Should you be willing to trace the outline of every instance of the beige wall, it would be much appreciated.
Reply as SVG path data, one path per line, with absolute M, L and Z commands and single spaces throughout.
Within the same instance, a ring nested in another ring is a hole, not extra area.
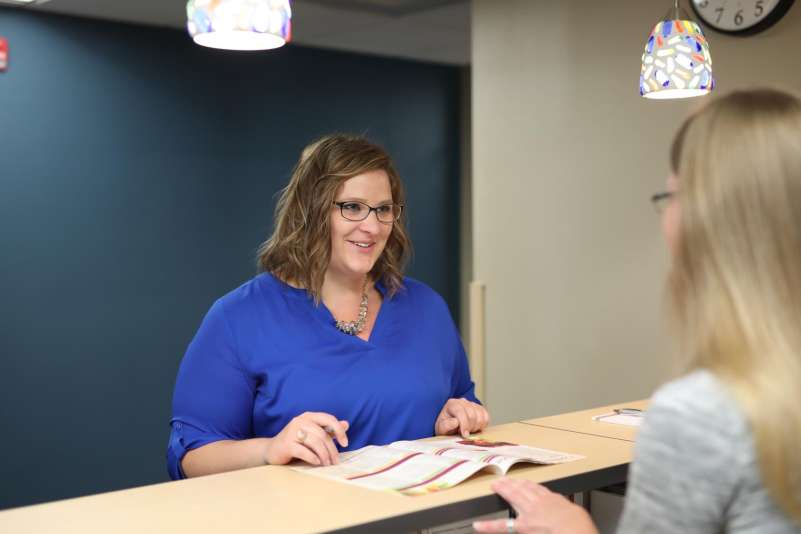
M 651 102 L 638 97 L 639 62 L 647 34 L 672 3 L 650 0 L 583 1 L 571 0 L 473 0 L 472 107 L 472 146 L 473 278 L 486 283 L 486 397 L 496 423 L 647 396 L 671 371 L 670 352 L 660 311 L 662 283 L 669 262 L 660 236 L 658 219 L 648 202 L 649 195 L 663 188 L 670 138 L 686 112 L 704 100 Z M 760 83 L 771 83 L 801 89 L 801 6 L 795 5 L 782 23 L 762 35 L 739 39 L 708 32 L 719 91 Z

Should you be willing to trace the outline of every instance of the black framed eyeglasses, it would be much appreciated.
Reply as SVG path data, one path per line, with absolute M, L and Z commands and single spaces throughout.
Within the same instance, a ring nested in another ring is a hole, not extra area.
M 375 212 L 377 221 L 388 224 L 393 223 L 399 219 L 403 210 L 403 205 L 397 204 L 385 204 L 375 207 L 370 206 L 362 202 L 356 201 L 345 201 L 341 202 L 334 202 L 333 204 L 339 207 L 342 217 L 350 221 L 358 222 L 367 219 L 371 212 Z
M 667 191 L 663 192 L 657 193 L 651 196 L 650 200 L 655 210 L 659 213 L 663 212 L 669 203 L 674 197 L 676 193 Z

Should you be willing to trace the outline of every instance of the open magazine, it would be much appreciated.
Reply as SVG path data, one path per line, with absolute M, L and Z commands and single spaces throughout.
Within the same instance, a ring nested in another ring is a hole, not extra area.
M 584 458 L 581 456 L 505 442 L 496 442 L 479 439 L 450 438 L 436 441 L 400 441 L 384 446 L 369 446 L 353 451 L 339 454 L 340 464 L 320 467 L 306 465 L 293 467 L 295 470 L 372 489 L 392 491 L 407 495 L 420 495 L 453 487 L 479 471 L 486 470 L 496 474 L 506 474 L 511 466 L 520 462 L 539 464 L 555 464 L 568 462 Z

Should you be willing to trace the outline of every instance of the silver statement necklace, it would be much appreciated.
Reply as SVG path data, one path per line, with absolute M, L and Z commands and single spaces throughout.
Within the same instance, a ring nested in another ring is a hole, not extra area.
M 335 327 L 346 334 L 354 336 L 362 332 L 364 328 L 368 311 L 368 303 L 367 280 L 365 280 L 361 302 L 359 308 L 358 318 L 354 321 L 348 321 L 336 320 Z

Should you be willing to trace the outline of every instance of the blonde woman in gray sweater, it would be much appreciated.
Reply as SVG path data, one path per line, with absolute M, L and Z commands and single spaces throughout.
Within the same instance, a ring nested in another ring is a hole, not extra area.
M 667 286 L 679 352 L 686 358 L 686 374 L 656 391 L 639 434 L 619 533 L 749 533 L 772 534 L 801 532 L 801 100 L 787 93 L 767 89 L 735 92 L 713 101 L 686 120 L 675 137 L 671 157 L 673 170 L 666 192 L 653 197 L 663 203 L 662 226 L 673 260 Z M 586 512 L 563 497 L 532 483 L 504 478 L 493 487 L 518 511 L 518 519 L 475 523 L 477 532 L 560 533 L 582 534 L 598 532 Z

